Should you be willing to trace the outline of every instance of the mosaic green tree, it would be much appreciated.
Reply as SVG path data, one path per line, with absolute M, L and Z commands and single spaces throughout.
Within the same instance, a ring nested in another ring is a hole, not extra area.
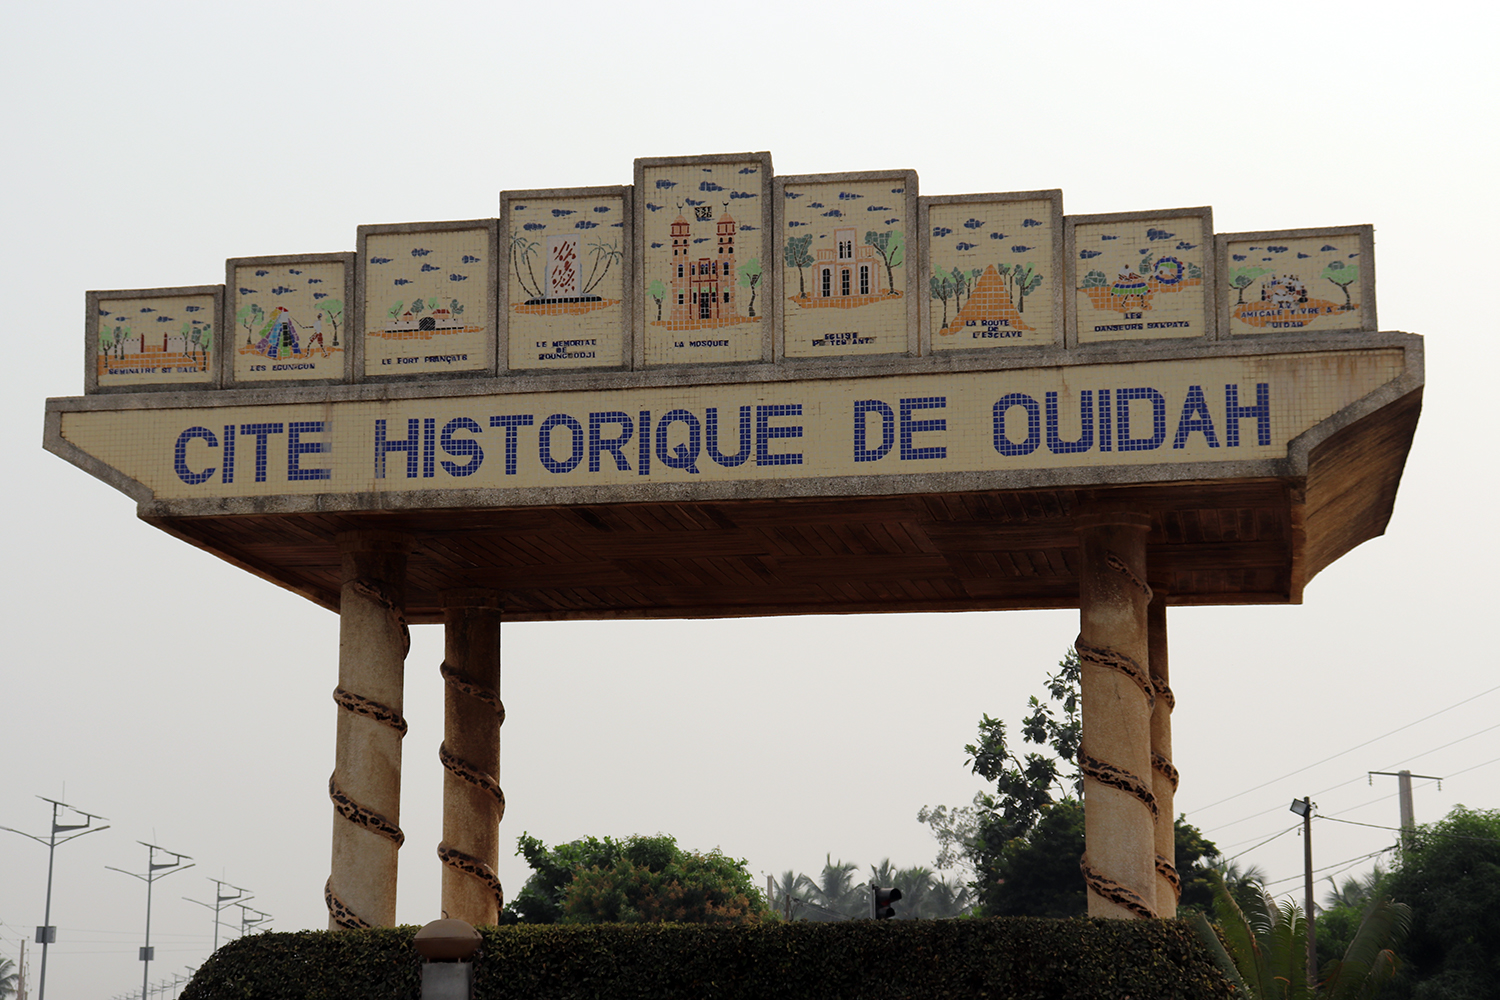
M 943 304 L 943 317 L 941 329 L 946 329 L 948 324 L 947 309 L 947 303 L 954 290 L 951 277 L 936 271 L 930 278 L 929 287 L 931 299 L 941 300 Z
M 1237 305 L 1244 305 L 1244 292 L 1249 287 L 1260 277 L 1271 272 L 1270 269 L 1246 266 L 1235 269 L 1231 274 L 1229 285 L 1238 291 Z
M 1033 264 L 1028 263 L 1023 266 L 1018 264 L 1013 267 L 1009 276 L 1009 280 L 1013 290 L 1012 297 L 1019 313 L 1024 313 L 1024 300 L 1037 289 L 1043 280 L 1043 275 L 1037 273 Z
M 333 330 L 333 347 L 338 347 L 339 323 L 343 315 L 344 303 L 337 299 L 330 299 L 321 303 L 320 307 Z
M 1347 264 L 1342 261 L 1332 261 L 1324 269 L 1321 276 L 1337 286 L 1344 293 L 1346 301 L 1344 305 L 1339 308 L 1343 311 L 1350 311 L 1354 308 L 1350 295 L 1349 286 L 1359 279 L 1359 268 L 1357 264 Z
M 758 258 L 753 258 L 739 268 L 739 283 L 741 287 L 748 287 L 751 291 L 751 296 L 748 306 L 748 315 L 753 319 L 756 315 L 754 307 L 756 291 L 762 276 L 762 270 Z
M 666 293 L 666 288 L 663 282 L 659 279 L 654 279 L 648 288 L 648 294 L 655 300 L 657 309 L 656 321 L 661 323 L 661 314 L 662 306 Z
M 904 263 L 904 237 L 902 231 L 893 229 L 883 232 L 867 231 L 864 240 L 865 244 L 874 247 L 886 266 L 888 282 L 887 286 L 894 295 L 897 291 L 893 276 L 893 268 Z
M 1104 272 L 1097 269 L 1092 269 L 1087 272 L 1082 281 L 1080 288 L 1085 290 L 1092 288 L 1106 287 L 1109 283 L 1107 277 Z
M 800 236 L 788 237 L 784 247 L 786 266 L 798 268 L 799 274 L 799 299 L 806 299 L 804 268 L 812 265 L 815 259 L 810 250 L 810 245 L 813 238 L 812 234 L 805 234 Z
M 252 302 L 242 306 L 236 315 L 236 320 L 245 328 L 247 333 L 246 346 L 250 346 L 252 342 L 253 331 L 264 323 L 264 311 L 260 305 Z

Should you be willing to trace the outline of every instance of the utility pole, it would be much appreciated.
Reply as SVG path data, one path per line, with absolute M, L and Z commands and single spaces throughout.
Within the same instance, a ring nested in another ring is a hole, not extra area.
M 35 835 L 11 828 L 0 826 L 4 830 L 22 835 L 48 846 L 49 856 L 44 925 L 37 928 L 36 942 L 42 944 L 42 956 L 38 986 L 38 1000 L 45 1000 L 45 981 L 47 964 L 48 946 L 55 941 L 56 928 L 50 924 L 50 910 L 54 864 L 55 847 L 89 833 L 107 830 L 109 826 L 91 827 L 92 820 L 104 817 L 88 813 L 59 801 L 36 796 L 53 805 L 50 837 L 45 840 Z M 58 820 L 61 809 L 83 816 L 86 821 L 82 824 L 60 824 Z M 58 840 L 58 834 L 71 831 L 81 831 L 70 835 Z
M 144 875 L 109 866 L 107 868 L 139 879 L 147 883 L 147 898 L 145 936 L 145 945 L 140 949 L 139 956 L 143 964 L 143 976 L 141 1000 L 147 1000 L 149 984 L 149 964 L 153 955 L 153 950 L 150 945 L 150 925 L 152 888 L 154 881 L 174 873 L 195 866 L 191 864 L 183 865 L 183 859 L 192 859 L 188 856 L 147 843 L 137 841 L 143 846 L 148 846 L 148 870 Z M 164 854 L 173 856 L 175 860 L 171 862 L 155 863 L 154 856 L 159 851 Z
M 18 968 L 17 1000 L 26 1000 L 26 968 L 25 959 L 26 941 L 23 937 L 20 942 L 20 962 Z
M 210 878 L 209 881 L 214 882 L 216 886 L 216 900 L 214 904 L 203 903 L 185 896 L 183 898 L 198 905 L 202 905 L 214 911 L 214 936 L 213 951 L 217 952 L 219 929 L 220 925 L 219 916 L 224 904 L 237 901 L 246 902 L 255 897 L 246 895 L 250 890 L 232 885 L 222 880 Z M 237 890 L 234 896 L 224 895 L 223 890 L 226 885 Z
M 1413 777 L 1437 781 L 1439 790 L 1441 789 L 1441 779 L 1434 776 L 1413 775 L 1408 769 L 1395 772 L 1368 772 L 1370 785 L 1373 785 L 1373 775 L 1394 776 L 1398 778 L 1398 784 L 1400 808 L 1400 822 L 1404 844 L 1415 831 L 1415 826 L 1412 781 Z
M 1303 827 L 1305 880 L 1305 916 L 1307 927 L 1307 942 L 1306 971 L 1309 988 L 1313 988 L 1317 980 L 1316 945 L 1316 932 L 1314 908 L 1313 870 L 1311 836 L 1311 820 L 1313 813 L 1313 805 L 1308 797 L 1294 801 L 1289 809 L 1303 818 Z
M 246 906 L 242 903 L 237 903 L 242 912 L 241 931 L 242 936 L 248 934 L 251 929 L 273 919 L 272 915 Z M 252 912 L 256 917 L 251 917 Z

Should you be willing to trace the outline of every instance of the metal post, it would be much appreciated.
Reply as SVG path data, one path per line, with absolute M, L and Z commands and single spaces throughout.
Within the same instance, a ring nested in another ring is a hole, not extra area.
M 1313 872 L 1311 837 L 1311 823 L 1313 808 L 1309 798 L 1304 798 L 1301 802 L 1302 807 L 1304 850 L 1305 882 L 1305 917 L 1307 925 L 1307 953 L 1306 960 L 1308 985 L 1311 989 L 1317 981 L 1316 944 L 1316 933 L 1314 907 Z
M 89 833 L 105 830 L 109 826 L 91 827 L 92 820 L 104 817 L 88 813 L 59 801 L 37 796 L 52 805 L 51 831 L 48 840 L 12 828 L 0 826 L 4 830 L 22 835 L 48 846 L 49 852 L 48 874 L 43 926 L 38 929 L 38 941 L 42 946 L 42 956 L 38 986 L 38 1000 L 44 1000 L 48 947 L 56 933 L 50 922 L 50 909 L 54 864 L 55 847 Z M 59 812 L 63 809 L 85 816 L 85 824 L 59 824 L 58 819 Z M 82 830 L 58 841 L 57 833 Z
M 195 866 L 191 864 L 183 865 L 183 859 L 191 860 L 189 856 L 144 842 L 137 842 L 148 847 L 148 868 L 145 876 L 110 866 L 106 868 L 146 881 L 147 887 L 147 905 L 146 912 L 145 945 L 140 950 L 140 959 L 143 963 L 143 982 L 141 996 L 143 1000 L 147 1000 L 149 985 L 149 965 L 152 955 L 150 943 L 150 924 L 152 901 L 152 889 L 154 881 Z M 172 855 L 176 861 L 158 864 L 154 860 L 154 854 L 159 850 L 165 855 Z

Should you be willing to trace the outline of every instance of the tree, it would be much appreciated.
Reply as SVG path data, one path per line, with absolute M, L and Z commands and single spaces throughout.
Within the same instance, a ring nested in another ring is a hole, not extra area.
M 1106 287 L 1109 283 L 1107 277 L 1104 272 L 1097 269 L 1091 269 L 1085 275 L 1080 287 L 1082 289 L 1087 289 L 1099 287 Z
M 769 912 L 742 860 L 732 859 L 715 850 L 705 854 L 684 852 L 669 835 L 633 836 L 621 841 L 585 837 L 550 850 L 538 839 L 524 833 L 518 840 L 518 849 L 534 872 L 506 912 L 507 919 L 539 923 L 656 922 L 662 921 L 755 923 Z
M 799 294 L 798 298 L 805 299 L 807 295 L 805 289 L 805 277 L 802 269 L 813 264 L 815 259 L 809 249 L 813 238 L 812 234 L 805 234 L 800 236 L 788 237 L 785 242 L 784 252 L 787 267 L 796 267 L 799 271 Z
M 940 870 L 959 862 L 973 874 L 973 889 L 980 911 L 986 915 L 1078 916 L 1086 911 L 1085 887 L 1077 864 L 1084 850 L 1082 776 L 1075 764 L 1081 735 L 1080 666 L 1076 652 L 1070 649 L 1047 680 L 1047 701 L 1031 696 L 1021 730 L 1024 741 L 1050 750 L 1052 755 L 1034 752 L 1019 757 L 1007 744 L 1005 721 L 984 715 L 979 724 L 979 740 L 964 747 L 972 771 L 995 784 L 995 794 L 979 792 L 970 807 L 922 809 L 916 818 L 932 827 L 941 848 L 935 863 Z M 1205 882 L 1209 860 L 1219 852 L 1198 830 L 1179 816 L 1174 822 L 1175 858 L 1183 888 L 1182 907 L 1207 907 L 1212 897 Z
M 7 1000 L 15 995 L 17 990 L 19 974 L 13 961 L 9 958 L 0 958 L 0 1000 Z
M 393 320 L 397 319 L 401 313 L 402 308 L 405 304 L 403 300 L 398 300 L 388 311 L 388 316 Z
M 739 268 L 740 279 L 739 283 L 741 287 L 748 287 L 751 291 L 751 296 L 748 308 L 748 314 L 751 319 L 755 317 L 754 305 L 757 286 L 762 276 L 761 267 L 758 258 L 753 258 Z
M 1341 958 L 1322 964 L 1315 983 L 1308 983 L 1306 966 L 1307 923 L 1300 909 L 1290 899 L 1279 904 L 1258 884 L 1253 893 L 1236 895 L 1218 872 L 1209 875 L 1214 897 L 1214 927 L 1201 912 L 1189 918 L 1226 977 L 1250 1000 L 1359 1000 L 1375 996 L 1393 980 L 1401 965 L 1392 947 L 1403 938 L 1410 923 L 1410 909 L 1385 897 L 1374 898 L 1367 905 L 1355 934 Z
M 1244 291 L 1260 277 L 1271 272 L 1269 268 L 1244 266 L 1236 269 L 1231 273 L 1230 285 L 1238 291 L 1237 305 L 1244 305 Z
M 662 304 L 667 291 L 665 286 L 660 279 L 654 279 L 648 288 L 648 294 L 656 301 L 657 313 L 656 321 L 661 322 L 661 316 Z
M 1390 896 L 1411 906 L 1413 913 L 1412 929 L 1404 952 L 1410 964 L 1410 980 L 1400 994 L 1421 1000 L 1440 997 L 1458 1000 L 1493 996 L 1500 974 L 1500 868 L 1500 810 L 1470 810 L 1460 804 L 1437 824 L 1422 825 L 1404 837 L 1392 872 L 1382 887 Z
M 1340 308 L 1344 311 L 1349 311 L 1353 309 L 1348 286 L 1358 280 L 1359 274 L 1359 268 L 1357 264 L 1349 264 L 1336 260 L 1329 263 L 1322 271 L 1321 276 L 1337 286 L 1344 292 L 1346 303 Z
M 866 232 L 864 239 L 865 244 L 872 246 L 885 264 L 887 271 L 887 287 L 895 294 L 896 286 L 893 276 L 893 268 L 904 263 L 904 238 L 901 230 L 888 230 L 882 233 L 871 231 Z

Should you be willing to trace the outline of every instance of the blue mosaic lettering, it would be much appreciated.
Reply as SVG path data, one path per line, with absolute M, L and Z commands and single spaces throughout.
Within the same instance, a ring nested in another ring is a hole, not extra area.
M 694 474 L 699 474 L 696 462 L 701 452 L 701 425 L 697 418 L 687 410 L 678 408 L 669 411 L 658 424 L 656 430 L 656 457 L 670 468 L 684 470 Z M 667 446 L 669 426 L 678 422 L 687 424 L 689 431 L 689 444 L 677 443 L 669 453 Z
M 946 418 L 913 421 L 911 417 L 913 411 L 921 409 L 946 408 L 946 396 L 903 398 L 900 402 L 900 460 L 944 459 L 948 456 L 946 446 L 932 446 L 917 448 L 913 446 L 913 435 L 917 433 L 945 432 L 947 428 Z
M 854 405 L 854 461 L 859 462 L 877 461 L 889 453 L 894 446 L 896 438 L 896 416 L 892 407 L 880 399 L 858 400 Z M 872 413 L 879 413 L 881 422 L 881 444 L 873 449 L 867 447 L 868 417 Z
M 541 463 L 550 473 L 559 474 L 570 473 L 582 462 L 587 452 L 585 431 L 581 423 L 568 414 L 556 413 L 549 416 L 540 426 L 538 434 L 538 453 Z M 561 461 L 556 460 L 552 452 L 552 431 L 558 427 L 567 427 L 571 433 L 572 439 L 570 456 L 565 460 Z
M 623 448 L 634 435 L 634 423 L 628 414 L 620 411 L 593 412 L 589 416 L 589 472 L 600 472 L 602 454 L 607 451 L 612 455 L 617 471 L 630 471 L 631 467 L 624 454 Z M 616 437 L 604 438 L 600 429 L 607 424 L 619 425 L 620 433 Z
M 650 475 L 651 453 L 651 438 L 650 431 L 651 415 L 649 410 L 643 410 L 639 412 L 638 457 L 638 475 L 646 476 Z
M 522 426 L 531 426 L 534 422 L 534 416 L 530 414 L 514 414 L 512 415 L 491 415 L 488 419 L 489 427 L 494 428 L 504 428 L 506 432 L 505 443 L 505 475 L 516 475 L 518 470 L 518 428 Z
M 1219 448 L 1219 443 L 1211 414 L 1207 406 L 1203 388 L 1199 385 L 1191 385 L 1189 389 L 1183 406 L 1173 444 L 1173 449 L 1181 449 L 1186 446 L 1188 435 L 1196 431 L 1203 433 L 1210 448 Z
M 1240 419 L 1255 418 L 1257 422 L 1257 442 L 1259 446 L 1268 446 L 1271 442 L 1269 383 L 1256 383 L 1256 403 L 1252 406 L 1241 406 L 1239 402 L 1239 386 L 1226 383 L 1226 446 L 1238 447 L 1240 443 Z
M 1154 450 L 1164 442 L 1166 435 L 1166 401 L 1162 393 L 1151 387 L 1136 387 L 1116 390 L 1116 428 L 1117 450 L 1121 452 Z M 1152 433 L 1151 437 L 1135 438 L 1131 436 L 1131 410 L 1130 403 L 1135 400 L 1150 400 L 1152 407 Z
M 731 456 L 722 454 L 719 449 L 719 431 L 718 408 L 709 406 L 706 411 L 705 432 L 706 449 L 711 459 L 721 466 L 733 468 L 743 464 L 750 456 L 752 449 L 752 432 L 751 406 L 745 405 L 739 407 L 739 443 L 737 452 Z
M 800 438 L 804 436 L 804 429 L 801 425 L 785 426 L 771 426 L 770 421 L 774 417 L 801 416 L 804 407 L 800 404 L 780 404 L 758 405 L 756 409 L 756 451 L 757 465 L 803 465 L 803 453 L 787 453 L 773 454 L 770 450 L 770 441 L 779 438 Z
M 456 438 L 455 434 L 461 430 L 473 434 L 483 433 L 481 425 L 475 419 L 465 416 L 451 419 L 445 424 L 441 433 L 440 444 L 444 452 L 455 457 L 467 457 L 467 462 L 463 465 L 444 459 L 440 463 L 445 472 L 454 477 L 467 477 L 479 469 L 484 459 L 484 452 L 479 442 L 471 438 Z
M 222 483 L 231 484 L 234 480 L 235 446 L 235 438 L 236 424 L 224 425 L 223 446 L 223 466 Z
M 1087 452 L 1092 448 L 1094 439 L 1093 390 L 1082 390 L 1079 395 L 1080 419 L 1080 435 L 1075 441 L 1063 441 L 1060 436 L 1059 393 L 1055 391 L 1045 392 L 1046 439 L 1049 450 L 1055 454 L 1071 454 Z
M 389 440 L 387 436 L 387 420 L 382 418 L 375 421 L 375 448 L 374 457 L 375 479 L 386 479 L 387 466 L 386 457 L 390 451 L 405 451 L 407 455 L 407 478 L 416 478 L 418 474 L 419 442 L 420 421 L 415 417 L 407 420 L 407 437 L 403 440 Z M 258 457 L 263 446 L 263 438 L 257 445 Z M 242 432 L 251 433 L 248 425 L 242 428 Z
M 994 404 L 992 415 L 993 431 L 993 445 L 996 451 L 1005 456 L 1022 456 L 1032 454 L 1040 444 L 1042 435 L 1042 416 L 1040 404 L 1032 397 L 1024 393 L 1012 392 L 1003 397 Z M 1006 421 L 1009 411 L 1018 406 L 1026 410 L 1028 430 L 1026 439 L 1018 444 L 1006 435 Z
M 287 476 L 289 481 L 330 480 L 332 476 L 332 469 L 322 468 L 307 469 L 300 466 L 301 455 L 326 454 L 332 451 L 331 442 L 321 441 L 303 442 L 300 436 L 304 434 L 321 434 L 325 432 L 325 421 L 302 421 L 288 423 L 288 471 Z
M 272 434 L 284 434 L 284 425 L 280 423 L 256 423 L 240 425 L 240 433 L 246 435 L 252 435 L 256 437 L 255 457 L 255 482 L 265 482 L 267 478 L 268 458 L 268 437 Z
M 198 485 L 208 480 L 217 471 L 217 467 L 210 467 L 201 472 L 194 472 L 187 466 L 186 457 L 188 442 L 194 439 L 203 439 L 210 448 L 216 448 L 220 445 L 214 433 L 205 427 L 196 426 L 185 430 L 178 437 L 175 446 L 174 468 L 179 478 L 189 485 Z

